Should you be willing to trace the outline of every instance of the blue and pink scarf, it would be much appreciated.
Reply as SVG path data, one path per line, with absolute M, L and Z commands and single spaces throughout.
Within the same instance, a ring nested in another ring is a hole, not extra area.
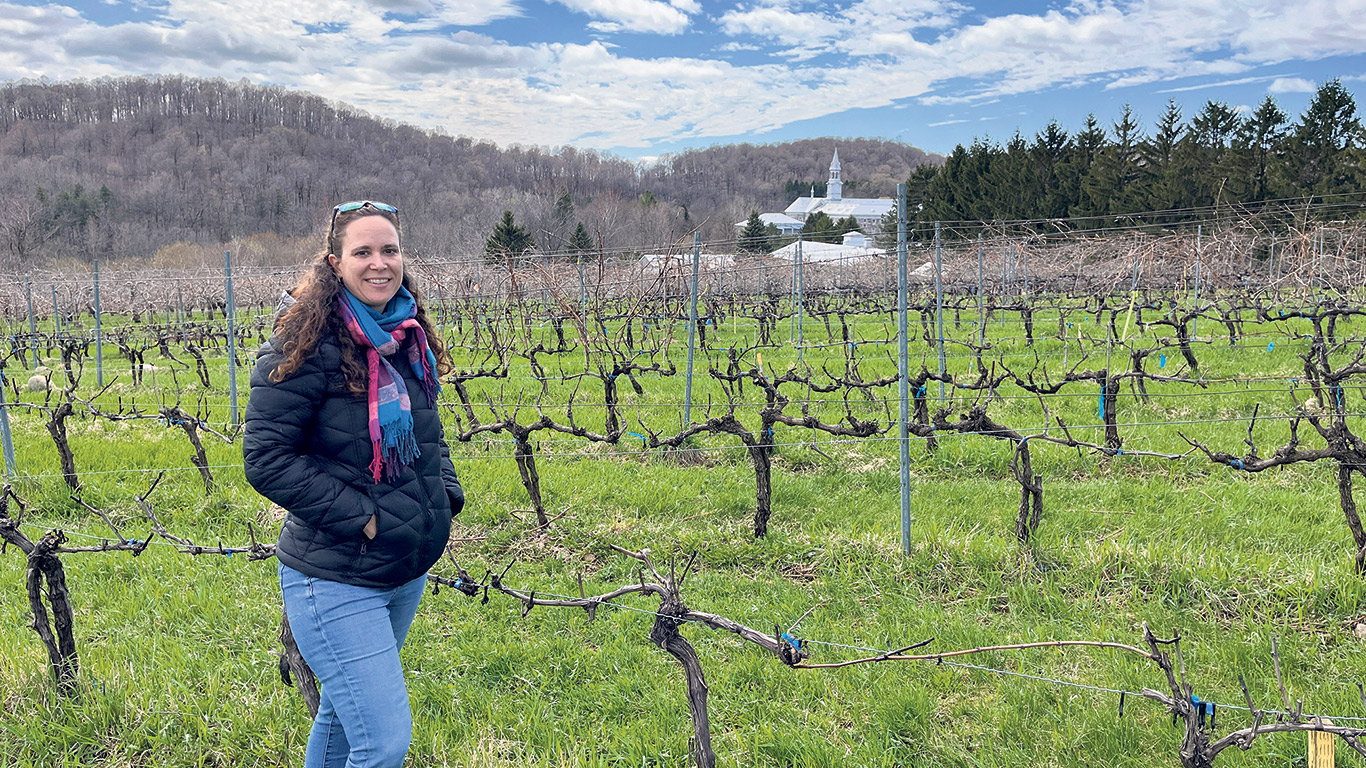
M 370 468 L 375 483 L 383 478 L 391 481 L 397 478 L 402 464 L 411 464 L 421 452 L 414 433 L 410 397 L 403 378 L 386 358 L 406 348 L 409 363 L 433 405 L 440 388 L 435 372 L 436 361 L 423 330 L 416 320 L 416 301 L 406 287 L 401 287 L 382 314 L 368 306 L 344 289 L 338 301 L 339 311 L 353 340 L 366 351 L 368 374 L 368 426 L 373 448 L 373 458 Z

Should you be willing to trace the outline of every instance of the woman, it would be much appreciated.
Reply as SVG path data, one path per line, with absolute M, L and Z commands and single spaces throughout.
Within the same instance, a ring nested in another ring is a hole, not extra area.
M 427 570 L 444 552 L 452 519 L 464 502 L 436 409 L 437 377 L 452 365 L 404 268 L 398 211 L 385 203 L 358 201 L 335 206 L 326 247 L 293 291 L 294 302 L 279 316 L 273 337 L 258 354 L 246 416 L 244 447 L 247 480 L 264 496 L 287 510 L 276 551 L 285 607 L 297 645 L 321 683 L 321 700 L 306 749 L 305 768 L 384 768 L 401 766 L 410 744 L 412 723 L 399 653 L 423 592 Z

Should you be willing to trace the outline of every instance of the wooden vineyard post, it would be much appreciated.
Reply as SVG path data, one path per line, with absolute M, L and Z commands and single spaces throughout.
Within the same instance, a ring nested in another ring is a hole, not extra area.
M 1335 768 L 1335 748 L 1337 735 L 1330 733 L 1315 731 L 1308 731 L 1308 745 L 1307 768 Z M 1329 719 L 1325 718 L 1321 721 L 1325 725 L 1333 725 Z
M 311 669 L 304 660 L 293 636 L 287 613 L 282 607 L 279 638 L 284 650 L 280 657 L 279 667 L 282 680 L 288 685 L 295 685 L 304 701 L 311 717 L 316 717 L 320 704 L 320 694 L 316 678 Z

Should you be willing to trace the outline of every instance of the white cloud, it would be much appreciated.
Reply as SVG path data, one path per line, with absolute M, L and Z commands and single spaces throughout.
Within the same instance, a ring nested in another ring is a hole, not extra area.
M 1268 93 L 1274 94 L 1297 93 L 1312 93 L 1316 91 L 1317 87 L 1314 82 L 1301 78 L 1285 78 L 1276 78 L 1267 88 Z
M 481 26 L 500 19 L 519 17 L 524 13 L 517 0 L 437 0 L 433 2 L 426 0 L 387 0 L 395 13 L 421 14 L 418 20 L 407 22 L 402 26 L 407 32 L 449 26 Z M 410 5 L 417 6 L 431 6 L 432 10 L 407 12 L 399 9 Z
M 0 3 L 0 32 L 14 40 L 30 40 L 58 33 L 70 28 L 79 18 L 79 14 L 73 9 L 60 6 L 25 6 Z
M 1242 78 L 1184 86 L 1158 90 L 1154 93 L 1165 94 L 1169 93 L 1188 92 L 1213 88 L 1221 88 L 1230 86 L 1285 79 L 1278 75 L 1269 75 L 1265 76 L 1247 77 Z
M 568 8 L 597 18 L 626 31 L 666 34 L 676 34 L 685 30 L 690 24 L 689 14 L 700 10 L 693 0 L 671 3 L 655 0 L 554 0 Z
M 732 41 L 716 46 L 714 50 L 722 52 L 756 51 L 763 50 L 763 47 L 755 44 L 736 42 L 738 41 Z
M 942 28 L 951 25 L 964 8 L 957 3 L 945 0 L 857 0 L 844 9 L 823 4 L 820 11 L 810 11 L 782 4 L 758 4 L 725 12 L 718 20 L 724 33 L 733 36 L 750 36 L 774 40 L 789 46 L 819 46 L 827 43 L 833 48 L 850 55 L 869 55 L 898 52 L 882 48 L 874 38 L 884 38 L 893 42 L 895 48 L 906 49 L 913 30 Z
M 69 78 L 159 72 L 253 80 L 307 89 L 387 117 L 506 143 L 611 147 L 760 132 L 858 107 L 988 102 L 1006 95 L 1100 83 L 1112 89 L 1157 83 L 1210 83 L 1173 87 L 1170 92 L 1265 81 L 1273 94 L 1313 88 L 1282 63 L 1366 52 L 1366 17 L 1330 0 L 1308 0 L 1293 7 L 1280 0 L 1080 0 L 1045 11 L 992 16 L 941 0 L 745 0 L 713 19 L 728 38 L 704 41 L 696 58 L 667 57 L 624 45 L 555 43 L 558 29 L 537 29 L 537 42 L 511 42 L 476 29 L 490 21 L 525 15 L 526 0 L 162 0 L 141 6 L 136 22 L 96 24 L 71 7 L 0 2 L 0 36 L 24 43 L 0 49 L 0 80 L 27 77 Z M 589 27 L 600 32 L 681 33 L 704 11 L 699 0 L 554 0 L 586 16 Z M 772 55 L 758 64 L 730 62 L 715 53 L 758 49 Z M 736 109 L 737 94 L 745 94 L 745 109 Z
M 832 20 L 819 14 L 794 12 L 783 8 L 759 7 L 745 11 L 731 10 L 722 15 L 719 20 L 724 31 L 731 36 L 748 35 L 776 39 L 789 45 L 817 40 L 823 38 Z
M 425 39 L 402 51 L 386 55 L 391 60 L 382 67 L 407 76 L 445 74 L 458 71 L 471 70 L 487 73 L 498 70 L 532 68 L 544 65 L 547 59 L 542 53 L 530 48 L 513 46 L 484 35 L 462 30 L 441 40 Z

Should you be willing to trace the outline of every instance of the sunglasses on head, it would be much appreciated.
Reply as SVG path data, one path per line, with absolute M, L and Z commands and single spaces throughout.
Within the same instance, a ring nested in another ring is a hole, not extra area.
M 336 205 L 333 210 L 329 227 L 329 232 L 334 230 L 337 216 L 342 213 L 354 211 L 362 209 L 368 206 L 377 210 L 390 213 L 397 215 L 397 208 L 386 203 L 375 201 L 363 200 L 346 202 Z

